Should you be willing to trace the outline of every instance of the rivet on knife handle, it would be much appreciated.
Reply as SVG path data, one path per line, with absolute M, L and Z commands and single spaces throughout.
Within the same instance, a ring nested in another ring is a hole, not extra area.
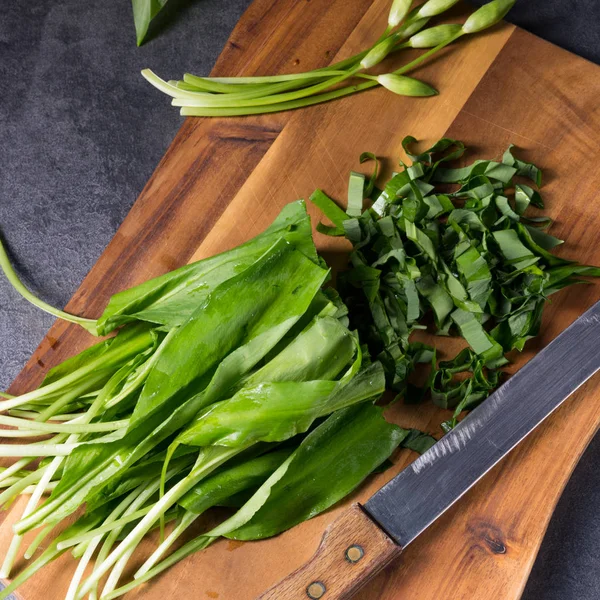
M 401 552 L 401 547 L 394 543 L 380 527 L 367 515 L 359 504 L 354 504 L 335 521 L 330 526 L 325 532 L 318 550 L 308 562 L 260 596 L 258 600 L 344 600 L 352 597 L 357 590 Z

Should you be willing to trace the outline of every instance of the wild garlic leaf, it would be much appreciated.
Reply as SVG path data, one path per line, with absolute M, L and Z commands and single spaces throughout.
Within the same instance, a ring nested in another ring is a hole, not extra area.
M 136 32 L 137 45 L 140 46 L 143 42 L 151 22 L 154 18 L 162 9 L 168 0 L 132 0 L 133 15 Z
M 251 240 L 226 252 L 187 265 L 112 296 L 103 314 L 98 321 L 98 330 L 103 335 L 128 322 L 140 320 L 163 325 L 168 329 L 182 325 L 218 285 L 244 271 L 272 247 L 281 237 L 316 263 L 318 259 L 312 237 L 310 221 L 303 200 L 286 205 L 270 227 Z
M 229 467 L 226 466 L 214 474 L 200 482 L 178 501 L 178 504 L 187 510 L 200 515 L 209 508 L 222 505 L 225 501 L 239 493 L 250 489 L 254 491 L 287 459 L 294 449 L 292 448 L 273 451 Z
M 219 445 L 230 447 L 245 447 L 258 442 L 279 442 L 306 431 L 316 419 L 356 403 L 375 398 L 382 394 L 385 388 L 385 378 L 380 363 L 374 363 L 348 381 L 338 381 L 318 380 L 298 382 L 266 382 L 253 387 L 245 387 L 230 399 L 209 407 L 197 417 L 192 425 L 178 436 L 177 443 L 199 446 Z
M 93 506 L 103 504 L 113 497 L 130 467 L 138 460 L 174 433 L 189 427 L 198 413 L 206 404 L 206 395 L 201 393 L 192 396 L 173 411 L 168 404 L 151 417 L 126 434 L 122 439 L 111 443 L 93 443 L 79 447 L 68 457 L 66 475 L 53 494 L 53 499 L 60 507 L 60 515 L 68 515 L 84 501 Z M 285 346 L 263 366 L 240 382 L 240 386 L 257 386 L 264 382 L 280 380 L 297 381 L 312 378 L 335 378 L 350 362 L 355 352 L 356 342 L 348 330 L 335 317 L 316 317 L 296 338 Z M 178 455 L 181 445 L 174 455 Z
M 383 418 L 381 409 L 371 404 L 364 404 L 337 411 L 307 436 L 290 458 L 290 462 L 280 478 L 270 487 L 268 495 L 249 520 L 232 531 L 226 532 L 226 537 L 242 540 L 261 539 L 275 535 L 326 510 L 351 492 L 377 467 L 389 457 L 406 434 L 403 430 L 389 423 Z
M 168 401 L 173 409 L 193 392 L 201 392 L 207 385 L 207 404 L 221 390 L 228 389 L 255 365 L 275 345 L 306 311 L 329 273 L 281 239 L 261 258 L 241 273 L 221 284 L 177 331 L 149 375 L 130 421 L 130 429 L 151 415 Z

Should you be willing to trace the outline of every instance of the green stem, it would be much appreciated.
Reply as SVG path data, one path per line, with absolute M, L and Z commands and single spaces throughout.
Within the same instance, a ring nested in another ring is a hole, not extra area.
M 312 97 L 265 106 L 236 108 L 210 108 L 187 106 L 181 108 L 180 113 L 183 116 L 203 116 L 208 117 L 237 116 L 278 112 L 306 107 L 336 99 L 375 87 L 380 84 L 376 82 L 364 82 L 366 83 L 348 86 Z
M 242 83 L 236 84 L 225 84 L 213 81 L 209 78 L 204 78 L 186 73 L 181 81 L 175 81 L 174 84 L 177 88 L 188 91 L 203 92 L 209 92 L 219 94 L 226 94 L 242 92 L 250 89 L 250 85 Z M 266 88 L 272 83 L 270 82 L 263 84 L 254 84 L 257 88 L 261 85 Z
M 97 536 L 102 535 L 111 531 L 118 527 L 121 528 L 127 524 L 143 517 L 150 511 L 151 506 L 147 506 L 143 508 L 126 515 L 116 520 L 109 522 L 105 522 L 105 524 L 97 528 L 83 534 L 64 540 L 58 544 L 58 548 L 62 550 L 78 544 L 88 542 Z
M 8 586 L 0 591 L 0 600 L 6 600 L 16 589 L 47 564 L 56 558 L 64 552 L 58 551 L 55 544 L 53 544 L 37 559 L 29 565 L 16 576 Z
M 44 540 L 47 537 L 54 527 L 53 525 L 49 525 L 41 530 L 30 544 L 24 554 L 24 558 L 28 560 L 31 558 L 37 549 Z
M 54 490 L 58 485 L 59 481 L 52 481 L 46 485 L 43 493 L 48 494 Z M 23 490 L 23 494 L 30 495 L 35 491 L 36 487 L 36 486 L 32 485 L 27 487 Z
M 45 466 L 31 472 L 9 488 L 0 493 L 0 506 L 13 499 L 30 485 L 38 482 L 41 478 L 44 472 L 47 467 Z M 0 481 L 27 465 L 35 460 L 35 458 L 26 458 L 18 461 L 6 469 L 0 476 Z M 66 434 L 58 434 L 54 439 L 57 444 L 69 438 Z M 34 442 L 29 446 L 36 446 L 45 444 L 45 442 Z
M 234 105 L 253 105 L 258 104 L 269 98 L 276 96 L 291 97 L 304 93 L 304 90 L 311 90 L 315 88 L 324 89 L 334 84 L 326 82 L 313 85 L 313 78 L 304 78 L 304 80 L 292 80 L 266 86 L 262 86 L 238 93 L 233 93 L 225 95 L 221 95 L 199 96 L 197 100 L 188 96 L 183 96 L 182 100 L 195 102 L 196 101 L 201 105 L 211 106 Z M 330 77 L 329 73 L 327 79 L 332 81 L 336 79 L 343 80 L 351 76 L 351 72 L 343 71 L 335 71 Z M 310 94 L 315 92 L 308 91 L 305 93 Z M 301 86 L 301 90 L 296 89 Z M 286 94 L 289 90 L 293 90 Z
M 103 535 L 96 535 L 93 539 L 79 544 L 72 552 L 75 558 L 80 557 L 79 565 L 71 581 L 65 600 L 73 600 L 76 598 L 80 582 L 83 577 L 86 567 L 97 547 L 102 540 Z M 117 520 L 120 515 L 127 512 L 136 499 L 143 495 L 145 490 L 138 488 L 126 495 L 104 521 L 107 525 Z M 115 540 L 118 535 L 118 531 L 115 535 Z M 142 498 L 141 502 L 145 501 Z
M 173 565 L 199 550 L 203 549 L 215 541 L 215 538 L 209 538 L 202 535 L 186 544 L 173 554 L 140 577 L 106 595 L 102 600 L 112 600 L 134 589 L 138 586 L 152 578 Z
M 199 458 L 198 465 L 183 479 L 177 483 L 154 505 L 150 511 L 127 536 L 117 548 L 100 564 L 96 568 L 92 574 L 86 581 L 79 593 L 78 598 L 83 598 L 97 583 L 132 547 L 136 547 L 144 536 L 159 518 L 165 512 L 202 479 L 216 468 L 246 448 L 224 448 L 207 448 L 208 457 Z
M 100 597 L 103 598 L 114 590 L 131 556 L 139 544 L 139 543 L 127 549 L 113 567 L 107 579 L 101 594 Z
M 16 532 L 21 534 L 30 529 L 47 517 L 56 507 L 61 505 L 64 500 L 64 496 L 52 499 L 45 503 L 36 511 L 30 515 L 26 519 L 22 519 L 14 526 Z M 104 407 L 113 390 L 111 385 L 107 385 L 98 395 L 90 406 L 87 412 L 83 415 L 82 420 L 91 421 Z M 67 493 L 69 497 L 74 494 L 79 490 L 79 486 L 83 486 L 86 482 L 86 478 L 84 477 L 79 481 L 79 485 L 74 485 L 70 487 Z M 72 434 L 66 441 L 71 441 L 77 439 L 77 434 Z M 96 474 L 92 471 L 86 475 L 91 478 Z
M 150 488 L 152 484 L 147 484 L 139 486 L 133 490 L 122 499 L 104 521 L 104 524 L 110 524 L 125 515 L 131 514 L 131 512 L 135 512 L 137 508 L 146 502 L 153 492 Z M 72 551 L 73 556 L 77 558 L 82 556 L 90 545 L 98 545 L 102 539 L 102 534 L 92 541 L 84 542 L 80 542 Z M 112 538 L 111 547 L 114 542 L 122 530 L 122 526 L 111 530 L 111 531 L 105 543 Z M 68 542 L 71 538 L 66 538 L 64 541 Z M 65 549 L 71 546 L 66 545 Z
M 102 355 L 88 364 L 49 384 L 11 399 L 0 402 L 0 411 L 4 411 L 22 406 L 32 402 L 38 402 L 44 399 L 64 398 L 64 389 L 73 384 L 77 384 L 77 388 L 79 395 L 83 391 L 94 390 L 98 384 L 102 384 L 108 379 L 107 370 L 122 364 L 154 344 L 154 338 L 150 330 L 143 330 L 129 341 L 117 347 L 115 353 L 110 349 Z M 39 420 L 43 420 L 41 415 Z M 45 415 L 46 411 L 41 414 Z
M 6 445 L 0 444 L 0 457 L 36 457 L 59 456 L 67 456 L 80 444 L 40 444 L 39 446 L 27 445 Z
M 45 470 L 40 480 L 35 487 L 26 505 L 21 518 L 26 517 L 35 510 L 53 476 L 60 465 L 60 460 L 54 459 Z M 15 534 L 12 539 L 0 571 L 0 577 L 5 578 L 9 577 L 23 539 L 21 535 Z
M 39 557 L 19 573 L 15 579 L 6 587 L 0 591 L 0 600 L 6 600 L 10 595 L 14 591 L 44 566 L 65 552 L 66 551 L 59 551 L 56 546 L 60 538 L 59 535 Z M 89 518 L 83 527 L 91 527 L 98 522 Z
M 95 423 L 85 423 L 81 416 L 73 420 L 77 422 L 59 423 L 53 423 L 30 421 L 13 417 L 0 416 L 0 425 L 5 425 L 24 429 L 29 435 L 32 431 L 38 435 L 41 433 L 75 433 L 86 434 L 100 432 L 108 432 L 127 427 L 129 423 L 128 419 L 109 422 Z M 11 432 L 7 431 L 2 434 L 11 433 Z
M 141 579 L 147 572 L 151 570 L 173 544 L 200 515 L 190 511 L 186 511 L 179 522 L 168 537 L 163 541 L 137 571 L 134 575 L 134 579 Z
M 345 68 L 339 68 L 327 67 L 320 70 L 316 70 L 299 73 L 286 74 L 271 76 L 261 76 L 213 78 L 209 77 L 204 78 L 185 73 L 183 81 L 193 86 L 197 84 L 199 88 L 206 86 L 205 90 L 210 91 L 230 94 L 229 86 L 234 86 L 240 91 L 247 90 L 250 86 L 261 85 L 268 90 L 269 84 L 302 81 L 344 74 Z M 358 62 L 353 56 L 351 60 L 348 65 Z M 214 84 L 220 84 L 219 88 Z
M 52 403 L 39 413 L 39 414 L 36 418 L 36 422 L 45 422 L 51 419 L 56 414 L 58 414 L 64 410 L 67 406 L 80 397 L 82 393 L 88 389 L 89 383 L 85 380 L 80 382 L 67 392 L 57 398 Z
M 241 95 L 228 95 L 224 97 L 219 96 L 209 100 L 202 98 L 196 99 L 185 96 L 175 97 L 171 103 L 175 106 L 198 106 L 215 108 L 228 107 L 243 107 L 262 106 L 300 99 L 313 95 L 329 88 L 355 75 L 356 70 L 345 72 L 340 76 L 329 78 L 324 82 L 301 89 L 283 93 L 281 88 L 285 85 L 289 88 L 289 84 L 281 84 L 278 89 L 273 89 L 271 95 L 257 97 L 258 95 L 247 94 L 242 99 Z
M 12 409 L 7 412 L 10 416 L 23 419 L 34 420 L 40 420 L 38 419 L 40 412 L 38 411 L 33 411 L 17 409 Z M 76 418 L 80 417 L 86 413 L 70 413 L 68 414 L 62 414 L 52 415 L 51 422 L 57 421 L 62 422 L 66 421 L 70 421 Z
M 182 107 L 180 113 L 184 116 L 204 116 L 208 117 L 225 116 L 237 116 L 275 112 L 298 109 L 340 98 L 375 87 L 379 85 L 376 81 L 368 81 L 364 83 L 344 87 L 311 97 L 268 106 L 236 108 L 226 108 L 214 109 L 188 106 Z M 441 49 L 454 41 L 463 34 L 461 33 L 442 44 L 438 45 L 393 73 L 397 74 L 403 74 L 413 69 Z
M 0 239 L 0 267 L 10 283 L 19 294 L 33 305 L 50 314 L 56 317 L 79 325 L 85 329 L 94 336 L 98 335 L 96 327 L 98 321 L 69 314 L 48 304 L 34 295 L 22 282 L 19 278 L 10 261 L 5 248 Z
M 80 582 L 83 577 L 86 568 L 97 546 L 101 540 L 100 536 L 88 545 L 79 561 L 77 568 L 72 578 L 64 600 L 74 600 L 76 596 Z
M 7 467 L 0 472 L 0 484 L 23 469 L 35 459 L 29 458 L 25 459 L 22 459 L 18 461 Z M 0 505 L 2 504 L 0 501 Z
M 395 74 L 400 75 L 405 73 L 413 69 L 429 58 L 434 54 L 445 47 L 452 43 L 456 40 L 464 35 L 466 35 L 461 31 L 446 41 L 432 48 L 409 63 L 398 69 L 393 72 Z
M 218 84 L 243 86 L 255 84 L 266 84 L 283 82 L 292 80 L 327 77 L 345 70 L 349 67 L 355 67 L 373 47 L 373 46 L 351 57 L 342 60 L 328 66 L 301 73 L 266 76 L 258 76 L 210 77 L 202 78 L 187 74 L 184 75 L 184 81 L 191 83 L 197 80 L 204 82 L 213 82 Z M 382 36 L 377 40 L 376 44 L 386 38 Z M 218 91 L 216 88 L 212 91 Z

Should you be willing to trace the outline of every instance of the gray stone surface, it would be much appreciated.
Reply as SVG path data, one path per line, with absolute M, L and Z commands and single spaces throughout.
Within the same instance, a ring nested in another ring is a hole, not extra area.
M 138 72 L 147 65 L 168 77 L 175 77 L 187 70 L 197 73 L 208 73 L 234 25 L 251 0 L 171 0 L 172 10 L 162 19 L 164 28 L 142 48 L 136 48 L 129 0 L 82 2 L 78 0 L 4 0 L 0 13 L 0 227 L 20 273 L 35 292 L 58 307 L 65 304 L 114 234 L 178 129 L 180 118 L 163 97 L 144 82 Z M 596 467 L 600 460 L 600 439 L 594 440 L 568 486 L 556 512 L 524 596 L 526 600 L 590 600 L 600 598 L 600 521 L 595 517 L 600 509 L 600 476 Z M 595 0 L 520 0 L 511 16 L 515 22 L 587 58 L 600 63 L 600 3 Z M 0 285 L 0 389 L 6 387 L 22 367 L 52 322 L 52 318 L 22 301 L 5 283 Z M 494 590 L 490 590 L 490 600 L 503 600 Z

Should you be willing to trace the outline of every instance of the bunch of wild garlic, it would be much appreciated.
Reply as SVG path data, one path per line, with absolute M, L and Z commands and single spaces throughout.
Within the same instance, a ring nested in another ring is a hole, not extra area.
M 494 0 L 473 12 L 463 24 L 443 24 L 423 29 L 430 19 L 441 14 L 456 4 L 459 0 L 429 0 L 411 10 L 412 0 L 393 0 L 386 29 L 373 46 L 351 57 L 324 68 L 301 73 L 269 76 L 235 77 L 199 77 L 186 73 L 181 81 L 164 81 L 149 69 L 142 70 L 142 74 L 151 84 L 173 98 L 172 105 L 180 107 L 180 115 L 214 117 L 235 116 L 276 112 L 304 107 L 350 95 L 380 85 L 397 94 L 407 96 L 430 96 L 438 93 L 433 86 L 405 75 L 446 46 L 464 36 L 482 31 L 498 23 L 509 11 L 516 0 Z M 425 53 L 391 72 L 377 75 L 366 72 L 380 63 L 390 54 L 406 48 L 427 49 Z

